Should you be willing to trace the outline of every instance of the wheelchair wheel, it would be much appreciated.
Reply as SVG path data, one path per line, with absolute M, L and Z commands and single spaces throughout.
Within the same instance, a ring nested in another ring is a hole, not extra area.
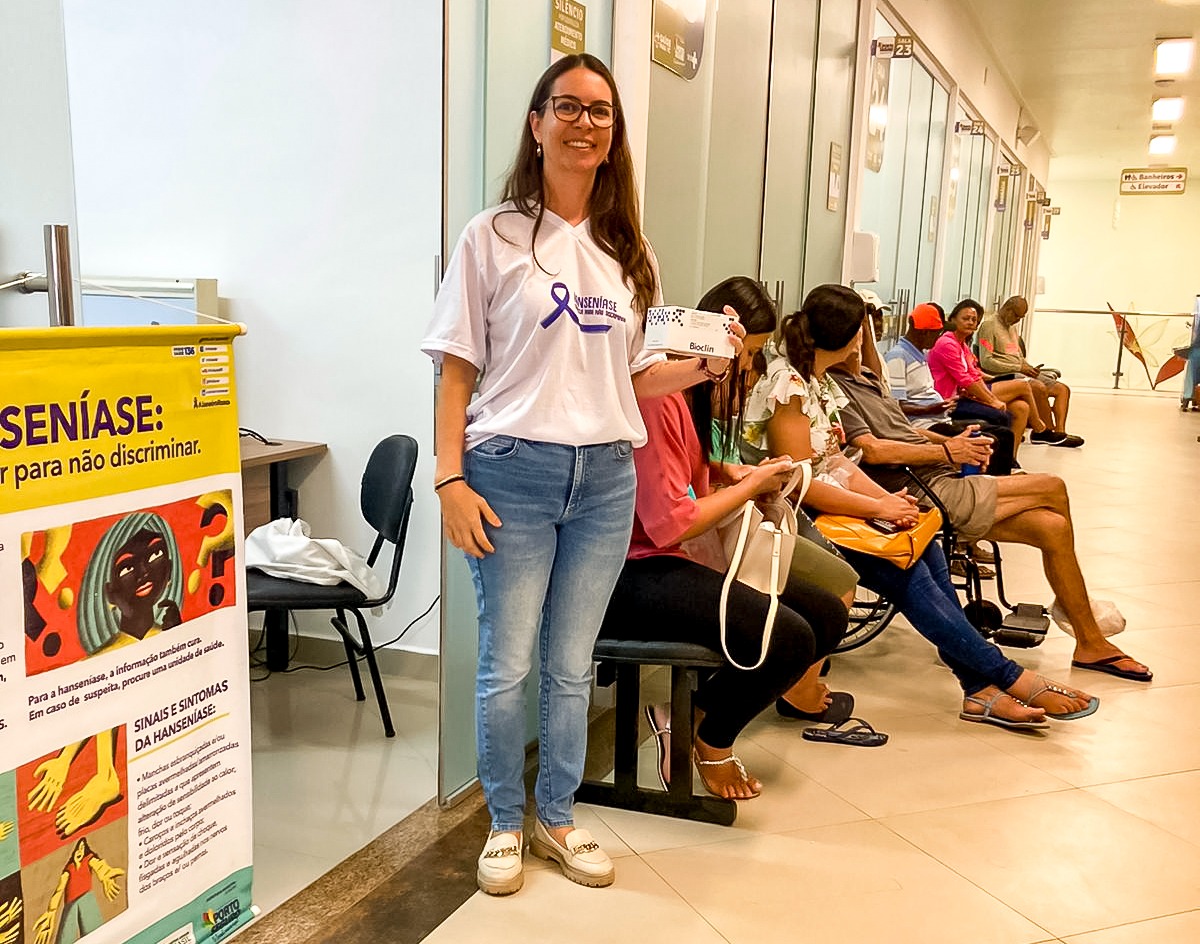
M 863 646 L 884 631 L 897 612 L 892 604 L 872 591 L 860 586 L 849 614 L 849 626 L 846 634 L 833 651 L 841 653 L 848 652 Z
M 1002 612 L 996 604 L 988 600 L 972 600 L 963 607 L 966 617 L 985 639 L 992 637 L 1002 624 L 1004 617 Z

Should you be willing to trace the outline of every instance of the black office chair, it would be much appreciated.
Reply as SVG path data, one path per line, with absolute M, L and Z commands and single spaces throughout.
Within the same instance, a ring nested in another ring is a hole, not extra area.
M 343 640 L 358 701 L 366 700 L 356 659 L 360 654 L 366 659 L 386 735 L 391 738 L 395 734 L 366 621 L 362 611 L 389 603 L 396 589 L 413 498 L 412 484 L 418 453 L 417 441 L 407 435 L 392 435 L 377 444 L 369 459 L 362 478 L 360 504 L 364 519 L 376 530 L 376 538 L 367 559 L 369 565 L 374 566 L 386 540 L 394 546 L 387 588 L 381 596 L 370 600 L 361 591 L 344 582 L 333 586 L 324 586 L 269 576 L 257 570 L 247 571 L 248 611 L 335 610 L 331 623 Z M 357 639 L 349 630 L 346 613 L 354 614 L 358 629 Z

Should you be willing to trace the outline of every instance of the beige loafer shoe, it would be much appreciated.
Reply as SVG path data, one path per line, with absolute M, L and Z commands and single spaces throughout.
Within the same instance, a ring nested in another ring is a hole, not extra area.
M 573 882 L 590 887 L 604 887 L 612 884 L 615 878 L 615 871 L 612 861 L 585 829 L 574 829 L 565 836 L 565 844 L 558 843 L 541 822 L 535 818 L 534 833 L 530 843 L 530 851 L 541 859 L 558 862 L 564 875 Z
M 516 893 L 523 885 L 523 860 L 520 840 L 514 833 L 506 832 L 490 835 L 478 860 L 477 875 L 477 886 L 487 894 L 500 896 Z

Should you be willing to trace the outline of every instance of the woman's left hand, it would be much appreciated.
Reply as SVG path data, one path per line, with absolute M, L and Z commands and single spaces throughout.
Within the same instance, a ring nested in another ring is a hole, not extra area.
M 743 347 L 743 340 L 746 334 L 745 328 L 741 323 L 737 312 L 733 307 L 726 305 L 723 312 L 734 319 L 730 326 L 731 343 L 733 347 L 733 353 L 731 357 L 724 358 L 711 356 L 704 359 L 708 369 L 711 373 L 720 375 L 725 373 L 740 353 Z

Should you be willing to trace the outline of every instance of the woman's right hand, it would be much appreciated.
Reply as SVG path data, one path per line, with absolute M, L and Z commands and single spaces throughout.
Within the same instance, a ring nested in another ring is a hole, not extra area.
M 900 491 L 875 499 L 877 508 L 873 517 L 893 522 L 902 526 L 910 526 L 917 523 L 919 510 L 916 500 L 907 493 L 907 488 Z
M 436 491 L 441 504 L 444 534 L 453 545 L 472 557 L 481 558 L 495 550 L 484 529 L 484 522 L 498 528 L 502 523 L 483 497 L 469 487 L 465 481 L 455 481 Z
M 750 467 L 748 473 L 743 480 L 749 484 L 752 489 L 752 494 L 756 496 L 779 491 L 786 484 L 792 473 L 794 461 L 788 455 L 767 459 L 755 467 Z

